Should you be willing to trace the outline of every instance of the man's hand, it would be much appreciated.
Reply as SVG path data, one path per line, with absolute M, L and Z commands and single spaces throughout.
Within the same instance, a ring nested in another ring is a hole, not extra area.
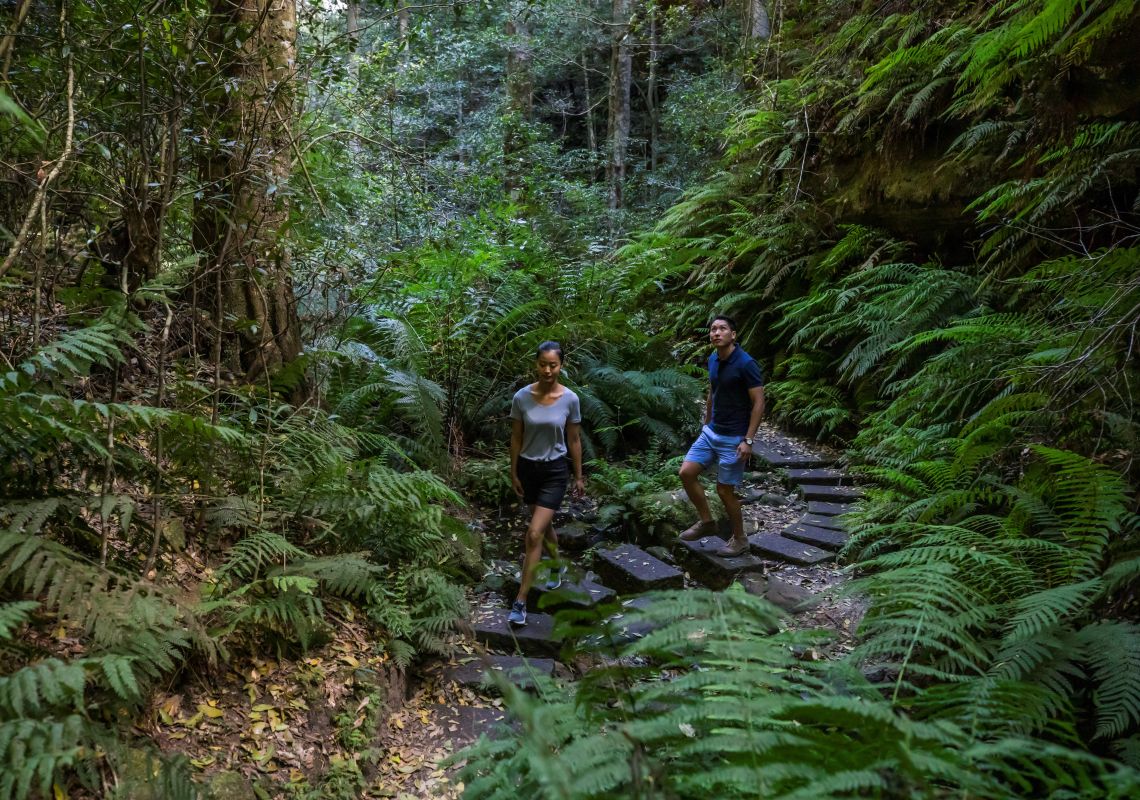
M 753 447 L 742 440 L 737 446 L 736 450 L 738 461 L 746 461 L 751 455 L 753 451 Z
M 522 497 L 524 493 L 522 484 L 517 475 L 512 475 L 511 479 L 513 491 L 520 497 Z
M 585 496 L 585 482 L 583 477 L 577 477 L 571 491 L 572 497 L 579 499 Z

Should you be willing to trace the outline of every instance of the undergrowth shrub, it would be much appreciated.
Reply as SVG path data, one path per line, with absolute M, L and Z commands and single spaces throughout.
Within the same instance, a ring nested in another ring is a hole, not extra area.
M 361 298 L 369 304 L 368 315 L 351 322 L 341 350 L 373 378 L 361 382 L 368 390 L 343 396 L 352 400 L 351 413 L 393 418 L 408 452 L 423 464 L 462 463 L 470 454 L 494 451 L 510 438 L 509 409 L 513 393 L 532 380 L 536 347 L 544 340 L 560 341 L 566 356 L 561 379 L 581 397 L 586 457 L 636 452 L 659 442 L 676 447 L 695 424 L 699 383 L 690 370 L 677 366 L 663 328 L 636 311 L 635 278 L 608 264 L 565 262 L 507 205 L 465 223 L 450 242 L 432 242 L 393 257 L 389 282 Z
M 660 535 L 667 526 L 676 527 L 692 515 L 686 501 L 678 503 L 674 497 L 677 487 L 681 457 L 667 458 L 654 450 L 621 463 L 611 463 L 600 459 L 589 463 L 589 494 L 598 501 L 598 522 L 605 526 L 620 525 L 632 533 L 654 537 Z
M 397 665 L 406 666 L 420 653 L 446 650 L 448 632 L 465 607 L 462 591 L 453 581 L 472 561 L 467 529 L 444 513 L 443 505 L 462 502 L 435 474 L 418 469 L 395 441 L 379 432 L 346 427 L 326 411 L 280 403 L 260 388 L 221 393 L 213 421 L 206 389 L 185 380 L 172 384 L 187 407 L 177 409 L 137 402 L 89 400 L 78 387 L 115 378 L 142 327 L 121 305 L 36 349 L 0 380 L 0 596 L 4 651 L 16 654 L 0 672 L 0 796 L 23 798 L 65 790 L 73 780 L 94 791 L 114 783 L 122 770 L 155 775 L 171 797 L 194 796 L 182 762 L 134 771 L 138 753 L 129 733 L 110 721 L 119 707 L 137 712 L 156 685 L 175 680 L 189 661 L 208 671 L 238 649 L 269 647 L 280 653 L 315 645 L 347 602 L 359 607 L 373 622 Z M 55 655 L 45 634 L 34 647 L 14 647 L 9 634 L 30 623 L 26 612 L 34 606 L 41 612 L 31 623 L 81 640 L 83 657 Z M 178 579 L 175 567 L 181 558 L 201 565 Z
M 503 687 L 521 729 L 476 744 L 462 753 L 465 798 L 731 797 L 844 798 L 857 796 L 922 797 L 958 792 L 976 797 L 1040 796 L 1039 792 L 1074 796 L 1123 798 L 1140 788 L 1139 773 L 1099 760 L 1078 748 L 1048 743 L 1011 731 L 972 728 L 968 720 L 930 717 L 898 709 L 848 661 L 817 661 L 800 657 L 821 643 L 819 633 L 778 631 L 781 611 L 736 587 L 720 594 L 698 590 L 657 594 L 646 608 L 625 610 L 628 615 L 651 626 L 651 633 L 620 648 L 624 660 L 590 672 L 569 691 L 556 683 L 544 683 L 535 699 L 514 687 Z

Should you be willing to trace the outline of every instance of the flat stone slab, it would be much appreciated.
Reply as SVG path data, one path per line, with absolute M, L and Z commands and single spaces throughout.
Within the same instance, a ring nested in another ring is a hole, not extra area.
M 839 503 L 848 503 L 856 501 L 862 498 L 864 494 L 861 488 L 852 486 L 802 485 L 800 489 L 805 499 L 809 501 L 823 501 Z
M 752 454 L 761 461 L 772 467 L 790 469 L 813 469 L 827 467 L 834 463 L 830 457 L 799 452 L 797 448 L 790 443 L 786 446 L 758 442 Z
M 787 469 L 787 475 L 788 481 L 794 484 L 803 484 L 836 486 L 853 484 L 853 479 L 844 473 L 833 469 Z
M 451 706 L 439 704 L 429 704 L 426 708 L 430 723 L 438 729 L 440 742 L 450 740 L 457 747 L 472 743 L 485 733 L 491 739 L 511 727 L 511 722 L 505 709 L 491 707 L 469 706 Z
M 819 603 L 819 598 L 811 591 L 803 587 L 785 580 L 777 575 L 770 575 L 768 580 L 764 596 L 770 602 L 794 614 L 807 610 Z
M 778 559 L 801 565 L 810 565 L 834 559 L 834 554 L 823 549 L 772 533 L 761 533 L 749 537 L 749 541 L 754 551 L 758 552 L 769 558 Z
M 683 588 L 683 573 L 635 545 L 624 543 L 612 549 L 598 549 L 595 554 L 594 568 L 605 585 L 614 587 L 618 592 L 636 593 L 658 589 L 675 588 Z
M 603 649 L 611 645 L 618 646 L 643 637 L 658 627 L 643 619 L 631 619 L 626 612 L 621 612 L 605 620 L 611 635 L 599 634 L 589 637 L 588 643 L 596 649 Z M 623 602 L 623 608 L 633 610 L 647 607 L 651 601 L 647 598 L 635 598 Z
M 472 625 L 475 638 L 489 647 L 508 652 L 520 653 L 526 656 L 553 656 L 558 654 L 561 646 L 561 638 L 553 635 L 553 616 L 541 613 L 527 613 L 527 625 L 519 627 L 509 625 L 507 621 L 508 609 L 498 609 Z
M 846 526 L 839 517 L 816 514 L 805 514 L 798 522 L 799 524 L 842 531 L 846 530 Z
M 716 551 L 726 544 L 726 540 L 715 536 L 710 536 L 694 541 L 685 541 L 678 539 L 675 551 L 686 567 L 691 576 L 709 588 L 718 589 L 727 588 L 742 573 L 763 571 L 764 565 L 762 560 L 749 552 L 733 557 L 724 557 L 716 555 Z
M 491 655 L 483 658 L 476 658 L 466 663 L 448 667 L 443 671 L 443 678 L 471 689 L 489 691 L 497 693 L 497 688 L 491 676 L 492 672 L 505 676 L 509 682 L 528 691 L 535 688 L 537 676 L 552 677 L 557 663 L 551 659 L 540 658 L 526 659 L 515 656 Z
M 564 608 L 588 608 L 616 599 L 616 593 L 613 589 L 591 580 L 571 581 L 566 578 L 558 589 L 552 590 L 546 589 L 544 580 L 531 586 L 527 599 L 528 610 L 553 611 Z M 508 601 L 512 601 L 518 596 L 519 578 L 513 575 L 504 582 L 504 594 Z
M 838 516 L 849 512 L 852 510 L 849 503 L 824 502 L 820 501 L 809 501 L 807 504 L 807 513 L 812 514 L 826 516 Z
M 827 550 L 838 551 L 846 544 L 848 536 L 845 532 L 797 523 L 783 529 L 780 535 L 784 537 L 789 538 Z

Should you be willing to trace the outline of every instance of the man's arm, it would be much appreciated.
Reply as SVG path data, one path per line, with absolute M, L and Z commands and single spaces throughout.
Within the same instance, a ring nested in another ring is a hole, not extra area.
M 707 425 L 711 422 L 712 414 L 712 406 L 713 394 L 711 388 L 707 392 L 706 398 L 704 420 L 703 424 Z
M 748 390 L 752 406 L 748 429 L 746 438 L 753 438 L 763 417 L 765 406 L 764 386 L 757 386 Z
M 752 405 L 748 428 L 745 438 L 749 440 L 753 438 L 763 417 L 765 407 L 764 386 L 756 386 L 748 390 L 750 400 Z M 754 448 L 742 440 L 737 449 L 737 453 L 740 460 L 746 460 L 751 454 Z

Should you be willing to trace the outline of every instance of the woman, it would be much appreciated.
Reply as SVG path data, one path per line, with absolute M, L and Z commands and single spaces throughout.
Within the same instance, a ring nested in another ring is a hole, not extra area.
M 562 348 L 557 342 L 546 341 L 539 346 L 536 358 L 537 381 L 519 390 L 513 397 L 511 410 L 512 428 L 510 455 L 512 487 L 530 508 L 531 518 L 525 537 L 525 554 L 518 595 L 507 618 L 511 625 L 526 625 L 526 599 L 542 554 L 543 541 L 548 542 L 552 555 L 557 559 L 557 538 L 551 521 L 567 490 L 570 472 L 567 455 L 573 464 L 575 497 L 584 494 L 580 432 L 581 413 L 578 396 L 559 382 L 563 361 Z M 557 589 L 566 568 L 560 568 L 547 583 L 547 589 Z

